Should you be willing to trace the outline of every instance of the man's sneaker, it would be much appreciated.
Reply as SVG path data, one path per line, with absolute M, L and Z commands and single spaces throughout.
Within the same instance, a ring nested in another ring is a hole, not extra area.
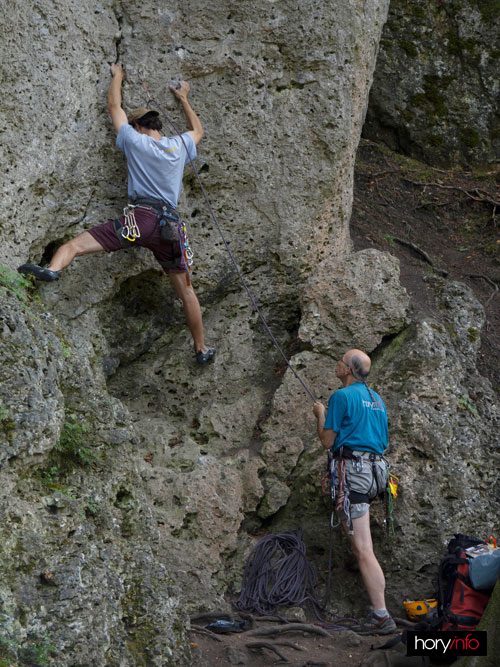
M 368 616 L 358 625 L 352 626 L 350 629 L 355 632 L 362 635 L 369 635 L 378 634 L 383 635 L 397 632 L 397 627 L 393 619 L 388 615 L 381 617 L 377 616 L 373 610 L 370 610 Z
M 20 274 L 27 275 L 34 275 L 37 279 L 48 282 L 58 280 L 61 272 L 59 271 L 53 271 L 46 268 L 41 267 L 37 265 L 28 263 L 20 266 L 17 270 Z
M 213 348 L 207 348 L 207 352 L 204 352 L 200 349 L 196 354 L 196 362 L 199 364 L 205 364 L 215 356 L 216 352 L 217 351 Z

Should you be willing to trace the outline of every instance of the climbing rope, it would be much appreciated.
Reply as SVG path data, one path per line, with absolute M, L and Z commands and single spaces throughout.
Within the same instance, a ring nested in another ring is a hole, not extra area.
M 346 630 L 357 620 L 341 617 L 328 611 L 315 597 L 314 590 L 317 584 L 317 575 L 316 570 L 306 557 L 306 548 L 302 540 L 303 531 L 300 529 L 292 532 L 265 536 L 253 548 L 247 560 L 243 577 L 240 596 L 233 604 L 239 611 L 249 613 L 256 612 L 262 616 L 274 614 L 277 606 L 300 606 L 306 602 L 310 603 L 317 618 L 324 628 L 334 630 Z M 324 621 L 320 612 L 336 619 L 335 621 Z
M 139 79 L 146 92 L 148 99 L 148 107 L 150 102 L 154 104 L 167 121 L 177 135 L 180 137 L 185 149 L 192 168 L 211 216 L 219 233 L 240 280 L 247 294 L 254 309 L 261 321 L 267 333 L 286 364 L 300 383 L 313 402 L 317 402 L 315 396 L 290 363 L 264 318 L 246 282 L 225 238 L 208 196 L 200 178 L 199 174 L 190 155 L 181 133 L 169 116 L 161 104 L 151 95 L 147 86 L 141 75 L 141 69 L 138 72 Z
M 313 597 L 313 590 L 317 583 L 317 576 L 315 568 L 310 564 L 306 557 L 305 546 L 301 539 L 302 531 L 293 532 L 266 536 L 259 541 L 250 554 L 245 568 L 240 596 L 234 604 L 241 611 L 251 612 L 256 611 L 262 615 L 272 614 L 277 606 L 282 605 L 298 606 Z

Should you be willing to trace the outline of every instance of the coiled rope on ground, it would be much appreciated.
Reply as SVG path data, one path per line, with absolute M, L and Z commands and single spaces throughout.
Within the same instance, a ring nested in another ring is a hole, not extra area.
M 305 544 L 302 540 L 303 533 L 302 528 L 291 532 L 265 536 L 253 548 L 246 562 L 239 598 L 233 604 L 239 611 L 249 613 L 255 612 L 263 616 L 275 614 L 278 606 L 299 606 L 309 602 L 321 626 L 329 630 L 346 630 L 354 623 L 356 619 L 344 618 L 327 610 L 315 597 L 314 590 L 318 582 L 316 568 L 307 560 Z M 323 615 L 327 615 L 335 620 L 325 622 Z
M 302 530 L 267 536 L 261 539 L 253 549 L 248 558 L 243 577 L 241 592 L 234 606 L 241 611 L 250 612 L 255 611 L 262 615 L 268 615 L 274 612 L 277 606 L 282 605 L 299 606 L 308 600 L 314 600 L 314 589 L 317 584 L 317 575 L 316 570 L 306 557 L 306 549 L 302 539 Z

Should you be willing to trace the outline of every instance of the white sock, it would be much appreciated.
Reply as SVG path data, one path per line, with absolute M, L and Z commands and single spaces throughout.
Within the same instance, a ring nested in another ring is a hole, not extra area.
M 385 616 L 389 616 L 387 609 L 375 609 L 373 610 L 375 614 L 375 615 L 381 618 Z

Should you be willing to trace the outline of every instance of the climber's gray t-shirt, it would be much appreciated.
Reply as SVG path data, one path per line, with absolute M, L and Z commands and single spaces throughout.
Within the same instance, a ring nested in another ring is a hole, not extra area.
M 190 134 L 186 132 L 182 136 L 162 137 L 159 141 L 138 132 L 131 125 L 125 124 L 120 127 L 115 144 L 126 155 L 128 171 L 128 195 L 131 200 L 147 197 L 169 202 L 176 209 L 181 190 L 184 166 L 189 159 L 186 147 L 192 160 L 196 157 L 196 146 Z

